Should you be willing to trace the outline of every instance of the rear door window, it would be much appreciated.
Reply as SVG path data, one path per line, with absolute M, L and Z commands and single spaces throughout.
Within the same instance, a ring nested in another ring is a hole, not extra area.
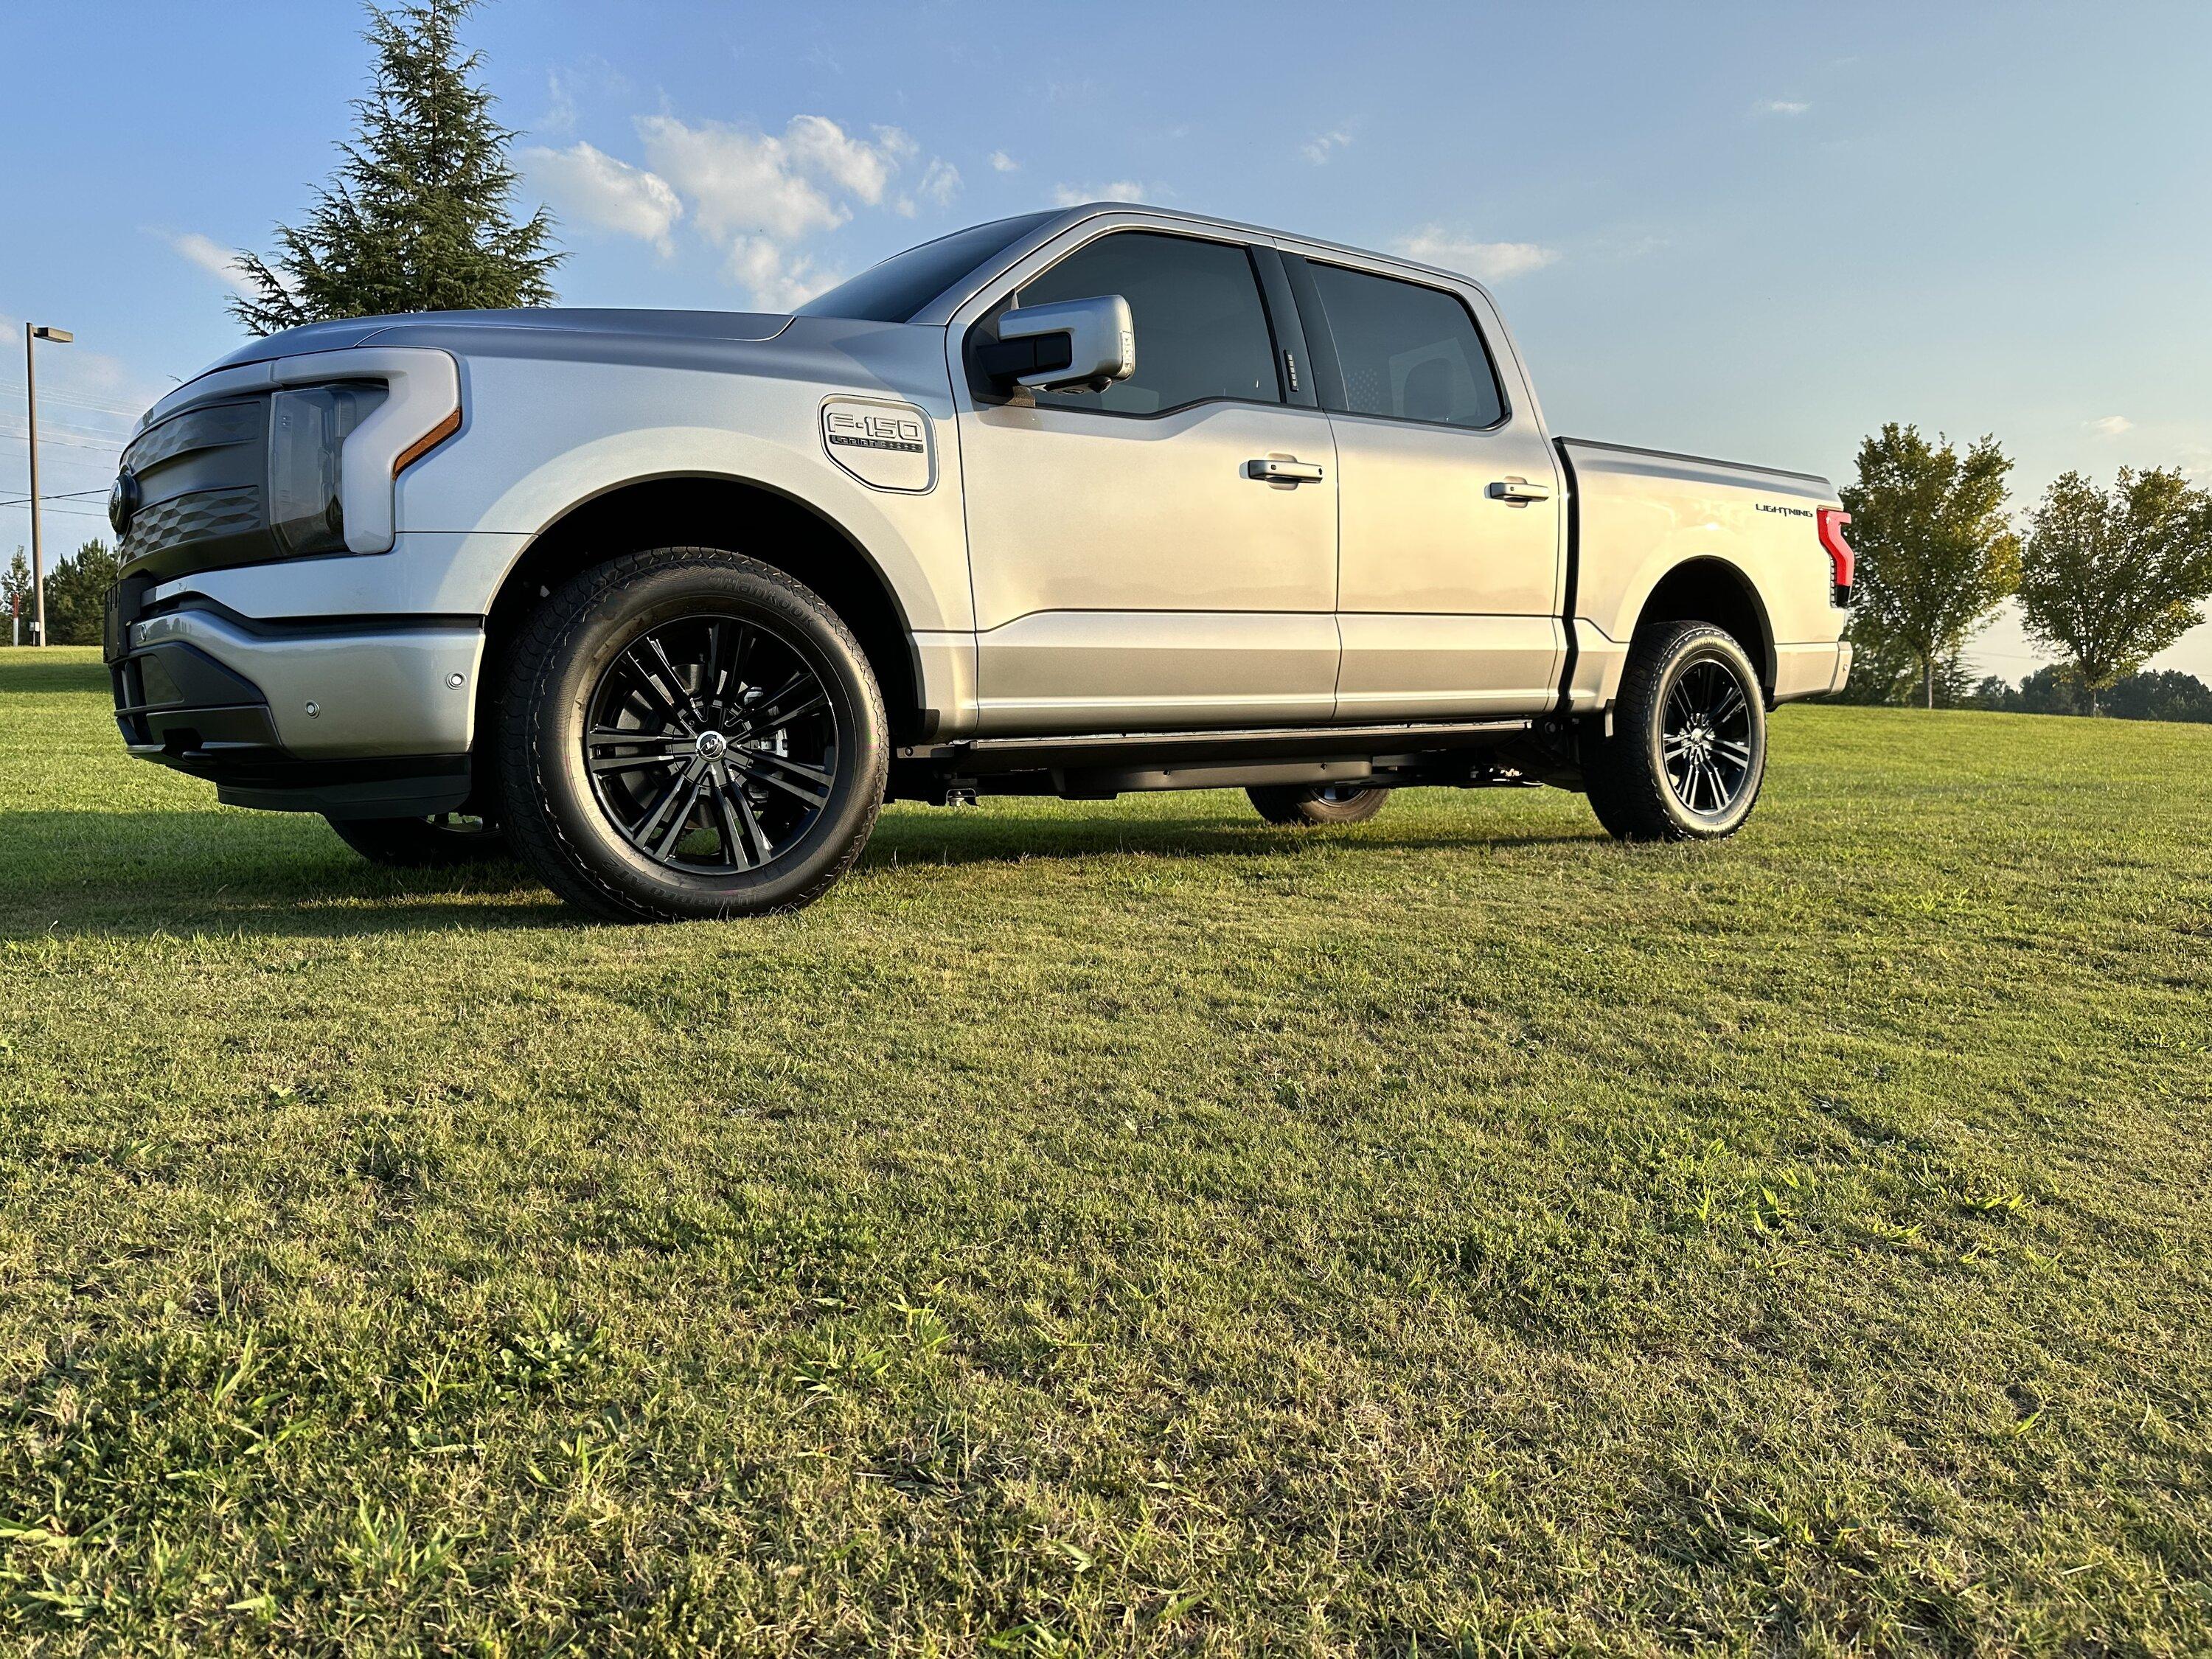
M 1477 428 L 1496 426 L 1504 416 L 1504 399 L 1492 362 L 1472 316 L 1461 298 L 1440 289 L 1308 260 L 1313 288 L 1322 304 L 1343 380 L 1342 404 L 1346 412 Z

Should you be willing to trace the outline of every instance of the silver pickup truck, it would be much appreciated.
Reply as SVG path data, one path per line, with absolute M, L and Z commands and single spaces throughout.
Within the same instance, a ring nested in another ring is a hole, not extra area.
M 1836 494 L 1823 478 L 1549 435 L 1521 357 L 1488 293 L 1467 277 L 1385 256 L 1180 213 L 1105 203 L 990 222 L 910 249 L 786 315 L 568 309 L 416 314 L 317 324 L 254 342 L 156 404 L 130 442 L 109 505 L 125 560 L 106 629 L 120 728 L 132 753 L 210 779 L 230 804 L 317 812 L 370 859 L 435 863 L 513 848 L 568 900 L 605 917 L 665 920 L 786 909 L 817 897 L 852 865 L 886 797 L 954 802 L 994 792 L 1104 799 L 1126 791 L 1236 787 L 1285 826 L 1361 821 L 1395 787 L 1553 785 L 1586 791 L 1603 826 L 1626 839 L 1723 836 L 1745 821 L 1761 785 L 1769 709 L 1843 685 L 1852 562 Z

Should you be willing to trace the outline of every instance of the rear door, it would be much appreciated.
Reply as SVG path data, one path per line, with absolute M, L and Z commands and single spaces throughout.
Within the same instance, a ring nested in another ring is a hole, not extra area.
M 1564 658 L 1562 486 L 1553 452 L 1486 295 L 1337 253 L 1279 244 L 1303 321 L 1321 398 L 1334 428 L 1340 520 L 1339 612 L 1343 652 L 1336 708 L 1339 720 L 1526 714 L 1552 707 Z
M 1173 232 L 1121 216 L 1079 226 L 1047 245 L 956 314 L 950 335 L 977 631 L 980 732 L 1066 732 L 1325 722 L 1333 710 L 1336 672 L 1336 485 L 1330 421 L 1310 401 L 1291 402 L 1250 243 L 1231 232 L 1178 226 Z M 967 345 L 1008 307 L 1119 294 L 1131 303 L 1137 339 L 1135 374 L 1102 391 L 994 396 L 968 372 Z M 1263 476 L 1258 462 L 1292 462 L 1297 480 Z

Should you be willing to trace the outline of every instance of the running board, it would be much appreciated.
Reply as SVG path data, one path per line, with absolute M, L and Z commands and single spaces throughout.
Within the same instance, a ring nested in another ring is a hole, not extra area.
M 999 773 L 1104 768 L 1144 761 L 1143 770 L 1183 769 L 1196 763 L 1255 760 L 1275 757 L 1315 762 L 1429 753 L 1459 748 L 1479 748 L 1531 732 L 1536 721 L 1524 718 L 1473 722 L 1290 727 L 1244 730 L 1112 733 L 1091 736 L 983 738 L 903 747 L 894 751 L 898 761 L 926 763 L 973 776 Z

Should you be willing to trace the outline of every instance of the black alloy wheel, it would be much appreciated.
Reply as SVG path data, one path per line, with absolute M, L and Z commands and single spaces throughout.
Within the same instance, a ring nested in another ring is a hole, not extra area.
M 609 820 L 641 854 L 671 870 L 722 875 L 763 869 L 803 841 L 826 808 L 838 768 L 839 739 L 836 714 L 821 676 L 793 644 L 764 623 L 727 613 L 684 617 L 639 633 L 602 671 L 592 693 L 584 744 L 594 793 Z
M 883 801 L 888 768 L 887 718 L 874 674 L 851 630 L 819 597 L 786 572 L 730 551 L 672 547 L 626 556 L 583 571 L 548 597 L 523 624 L 514 643 L 498 730 L 506 824 L 517 851 L 561 896 L 602 918 L 633 921 L 729 917 L 797 908 L 828 891 L 864 848 Z
M 1741 643 L 1717 626 L 1692 622 L 1661 624 L 1637 638 L 1624 670 L 1608 733 L 1591 723 L 1583 735 L 1583 775 L 1589 799 L 1604 828 L 1620 839 L 1670 841 L 1717 838 L 1735 833 L 1756 805 L 1765 774 L 1766 711 L 1761 681 Z
M 1662 717 L 1662 760 L 1669 786 L 1686 811 L 1705 817 L 1724 816 L 1740 798 L 1750 779 L 1754 750 L 1751 702 L 1756 690 L 1748 690 L 1729 664 L 1716 654 L 1690 659 L 1674 678 L 1668 691 Z

